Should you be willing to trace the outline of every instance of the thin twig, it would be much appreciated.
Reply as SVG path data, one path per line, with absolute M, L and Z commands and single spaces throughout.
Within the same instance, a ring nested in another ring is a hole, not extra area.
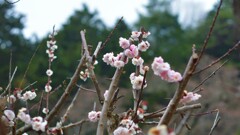
M 79 95 L 81 88 L 79 88 L 76 93 L 71 103 L 68 107 L 65 113 L 61 119 L 61 123 L 64 123 L 66 120 L 68 116 L 70 111 L 73 107 L 76 102 L 77 98 Z
M 95 90 L 85 88 L 79 85 L 76 86 L 82 89 L 81 90 L 87 91 L 90 92 L 96 93 L 96 91 L 93 91 Z
M 217 126 L 221 119 L 221 117 L 219 115 L 219 110 L 217 108 L 217 113 L 212 127 L 208 135 L 212 135 L 212 134 L 214 130 Z
M 120 23 L 123 19 L 123 17 L 121 17 L 113 29 L 110 33 L 105 41 L 102 46 L 99 52 L 105 47 L 107 43 L 111 38 L 114 32 L 117 28 Z
M 11 84 L 17 70 L 17 67 L 15 67 L 14 71 L 8 84 L 6 88 L 2 94 L 1 93 L 0 97 L 4 96 L 7 92 Z
M 86 119 L 73 123 L 70 124 L 62 127 L 63 130 L 77 126 L 84 124 L 85 122 L 89 122 L 89 120 L 87 119 Z
M 240 41 L 237 42 L 239 43 L 237 43 L 223 55 L 217 59 L 207 66 L 203 68 L 198 71 L 197 71 L 192 74 L 197 74 L 202 72 L 211 67 L 217 63 L 224 58 L 231 54 L 235 49 L 239 47 L 240 43 Z
M 206 81 L 216 74 L 216 72 L 220 70 L 221 67 L 222 69 L 223 65 L 224 65 L 229 61 L 227 60 L 222 63 L 224 64 L 222 64 L 208 76 L 203 80 L 201 80 L 203 81 L 196 86 L 196 87 L 191 90 L 192 91 L 196 90 L 198 88 L 203 85 Z
M 192 110 L 191 110 L 187 112 L 184 116 L 181 121 L 178 125 L 175 131 L 175 134 L 178 135 L 180 134 L 183 128 L 186 124 L 186 123 L 190 117 L 192 112 Z
M 11 82 L 10 84 L 11 79 L 12 65 L 12 49 L 10 53 L 9 67 L 9 83 L 10 85 L 8 91 L 9 97 L 11 94 Z
M 198 61 L 196 62 L 196 66 L 197 66 L 201 59 L 203 55 L 203 54 L 205 51 L 208 44 L 208 42 L 210 38 L 213 31 L 213 29 L 215 25 L 215 23 L 219 14 L 222 3 L 223 0 L 220 0 L 219 7 L 218 5 L 217 11 L 215 15 L 212 23 L 206 38 L 204 41 L 204 43 L 200 52 Z
M 29 69 L 34 57 L 35 57 L 36 54 L 41 45 L 40 43 L 35 50 L 32 56 L 29 61 L 26 69 L 20 83 L 19 88 L 21 88 L 23 84 L 25 78 L 29 70 Z M 21 0 L 19 0 L 19 1 L 20 1 Z
M 10 2 L 7 0 L 3 0 L 7 3 L 10 4 L 14 4 L 19 2 L 21 0 L 18 0 L 14 2 Z
M 175 112 L 174 113 L 174 114 L 178 113 L 182 113 L 189 110 L 197 109 L 201 108 L 201 104 L 199 102 L 198 104 L 188 105 L 186 105 L 182 107 L 177 108 Z M 148 113 L 144 114 L 144 119 L 148 119 L 162 117 L 163 115 L 166 111 L 162 111 L 164 112 L 160 112 L 156 114 L 152 115 L 152 113 Z

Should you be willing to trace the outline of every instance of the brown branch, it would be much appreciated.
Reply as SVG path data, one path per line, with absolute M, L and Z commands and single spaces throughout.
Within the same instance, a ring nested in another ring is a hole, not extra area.
M 174 97 L 171 99 L 163 116 L 160 120 L 158 125 L 162 125 L 163 124 L 168 125 L 177 107 L 179 102 L 182 97 L 182 95 L 188 82 L 191 77 L 193 72 L 194 72 L 196 67 L 196 63 L 198 59 L 198 56 L 195 51 L 195 45 L 193 45 L 192 54 L 189 61 L 184 73 L 182 81 L 179 82 L 179 85 L 175 93 L 174 92 Z
M 173 113 L 175 114 L 185 112 L 189 110 L 197 109 L 201 108 L 201 104 L 199 102 L 198 104 L 188 105 L 186 105 L 182 107 L 177 108 L 175 112 Z M 166 111 L 161 111 L 163 112 L 155 113 L 156 114 L 148 113 L 144 114 L 144 119 L 158 118 L 163 116 Z
M 201 59 L 204 52 L 205 51 L 208 44 L 208 42 L 210 38 L 213 31 L 213 29 L 215 25 L 217 18 L 219 14 L 222 3 L 223 0 L 220 0 L 219 7 L 218 5 L 217 11 L 215 15 L 212 23 L 206 38 L 204 41 L 204 43 L 202 47 L 201 52 L 200 52 L 198 61 L 196 62 L 196 66 L 197 66 Z
M 187 123 L 186 123 L 190 117 L 192 112 L 192 111 L 191 109 L 188 113 L 187 111 L 187 115 L 186 113 L 183 118 L 179 124 L 178 125 L 175 131 L 175 134 L 178 135 L 180 134 L 184 126 L 186 126 Z
M 192 91 L 193 91 L 200 87 L 201 86 L 208 80 L 213 76 L 217 73 L 216 72 L 220 70 L 221 67 L 222 69 L 223 65 L 224 65 L 229 61 L 227 60 L 225 61 L 223 61 L 225 62 L 221 65 L 208 76 L 203 80 L 202 81 L 201 83 L 196 86 L 196 87 L 191 90 Z
M 111 38 L 114 32 L 117 28 L 120 23 L 121 21 L 122 23 L 123 17 L 121 17 L 113 29 L 110 33 L 105 41 L 102 46 L 99 52 L 105 47 L 107 43 Z
M 212 134 L 214 130 L 217 126 L 221 119 L 221 117 L 219 115 L 219 110 L 217 108 L 217 113 L 212 127 L 208 135 L 212 135 Z
M 94 68 L 92 64 L 92 60 L 93 62 L 92 58 L 89 53 L 87 43 L 85 37 L 85 32 L 83 31 L 80 32 L 81 35 L 83 48 L 84 48 L 87 60 L 87 66 L 89 73 L 91 79 L 96 89 L 96 90 L 100 104 L 103 104 L 103 97 L 101 93 L 101 89 L 100 89 L 98 81 L 97 81 L 95 73 L 93 69 Z M 95 56 L 97 56 L 96 54 Z
M 72 123 L 68 125 L 62 127 L 63 130 L 77 126 L 84 124 L 85 122 L 89 122 L 89 120 L 88 119 L 84 119 L 84 120 L 79 121 L 75 123 Z
M 217 63 L 221 60 L 229 55 L 238 47 L 239 47 L 240 43 L 240 41 L 237 42 L 239 43 L 237 43 L 223 55 L 216 60 L 212 62 L 212 63 L 200 70 L 193 73 L 193 74 L 197 74 L 202 72 L 203 71 L 204 71 L 209 68 L 216 64 Z
M 11 79 L 10 79 L 8 84 L 6 88 L 2 94 L 0 96 L 1 97 L 5 95 L 8 91 L 8 90 L 10 87 L 13 79 L 17 70 L 17 67 L 15 67 L 15 69 L 11 77 Z
M 83 87 L 79 85 L 76 86 L 82 89 L 81 90 L 87 91 L 90 92 L 96 93 L 96 91 L 89 89 Z
M 102 109 L 100 119 L 98 123 L 97 134 L 95 135 L 103 135 L 104 129 L 104 125 L 106 124 L 108 111 L 111 101 L 112 98 L 115 92 L 115 90 L 117 90 L 118 83 L 123 70 L 123 66 L 122 68 L 117 68 L 113 77 L 110 85 L 108 90 L 109 90 L 107 99 L 105 99 Z M 123 61 L 126 57 L 127 56 L 123 55 L 122 59 Z

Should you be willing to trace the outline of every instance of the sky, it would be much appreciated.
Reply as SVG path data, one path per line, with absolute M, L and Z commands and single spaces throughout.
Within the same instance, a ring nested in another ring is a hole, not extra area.
M 145 13 L 144 7 L 148 2 L 148 0 L 21 0 L 15 4 L 15 10 L 26 15 L 25 24 L 24 35 L 29 38 L 35 33 L 39 38 L 43 37 L 50 32 L 54 24 L 56 27 L 56 29 L 60 29 L 63 23 L 65 23 L 69 16 L 73 14 L 77 10 L 82 10 L 82 4 L 86 3 L 90 9 L 91 12 L 97 10 L 99 14 L 99 18 L 100 18 L 109 26 L 113 26 L 117 20 L 123 16 L 125 21 L 130 25 L 134 23 L 138 18 L 138 13 Z M 172 7 L 175 13 L 179 13 L 179 19 L 180 23 L 188 24 L 193 21 L 197 21 L 203 14 L 210 10 L 217 1 L 218 0 L 174 0 Z M 13 1 L 15 0 L 8 0 Z

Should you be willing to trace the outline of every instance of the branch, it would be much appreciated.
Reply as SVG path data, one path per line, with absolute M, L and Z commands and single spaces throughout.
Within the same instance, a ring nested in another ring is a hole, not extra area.
M 84 120 L 79 121 L 75 123 L 72 123 L 68 125 L 62 127 L 63 130 L 77 126 L 79 126 L 86 122 L 90 122 L 89 121 L 88 119 L 84 119 Z
M 190 118 L 192 111 L 191 109 L 188 113 L 187 111 L 187 115 L 186 113 L 183 118 L 177 127 L 175 131 L 175 134 L 178 135 L 180 134 L 183 128 L 186 124 L 187 120 Z
M 219 7 L 218 5 L 217 11 L 215 15 L 212 23 L 206 38 L 204 41 L 204 42 L 203 46 L 199 55 L 199 58 L 197 62 L 196 61 L 196 65 L 199 63 L 205 50 L 206 50 L 207 45 L 212 33 L 213 29 L 215 25 L 215 23 L 219 14 L 222 3 L 223 0 L 220 0 Z
M 219 115 L 219 110 L 217 108 L 217 113 L 212 127 L 208 135 L 212 135 L 212 134 L 214 130 L 217 126 L 221 119 L 221 117 Z
M 97 134 L 95 135 L 103 135 L 104 129 L 104 124 L 106 123 L 107 119 L 108 110 L 110 105 L 111 100 L 115 92 L 113 91 L 117 90 L 117 86 L 121 75 L 123 70 L 123 68 L 117 68 L 113 77 L 110 85 L 108 90 L 109 90 L 107 99 L 105 99 L 102 109 L 100 119 L 98 123 Z M 123 61 L 126 57 L 127 56 L 123 55 L 122 59 Z
M 11 77 L 7 86 L 5 90 L 0 96 L 1 97 L 5 95 L 11 85 L 13 79 L 17 70 L 17 67 L 15 67 L 15 69 Z
M 231 54 L 229 53 L 232 53 L 238 46 L 239 48 L 240 42 L 239 40 L 238 43 L 237 43 L 223 55 L 216 60 L 214 61 L 210 64 L 204 68 L 200 70 L 193 73 L 193 74 L 197 74 L 202 72 L 203 71 L 204 71 L 209 68 L 216 64 L 217 63 L 221 60 L 229 55 Z
M 198 56 L 195 51 L 195 45 L 193 45 L 193 48 L 192 55 L 189 60 L 188 64 L 185 70 L 182 81 L 179 82 L 179 86 L 176 91 L 174 95 L 174 96 L 169 103 L 165 112 L 163 116 L 160 120 L 158 125 L 163 125 L 161 124 L 168 125 L 177 107 L 179 102 L 182 97 L 182 95 L 188 82 L 191 77 L 193 72 L 194 72 L 197 65 L 196 64 L 197 60 L 198 62 Z
M 197 88 L 201 86 L 209 79 L 216 74 L 217 71 L 221 69 L 220 68 L 224 67 L 222 66 L 224 65 L 229 61 L 227 60 L 225 61 L 223 61 L 225 62 L 221 65 L 214 71 L 208 76 L 198 85 L 192 90 L 190 91 L 193 91 L 197 89 Z
M 7 0 L 3 0 L 7 3 L 10 4 L 14 4 L 19 2 L 21 0 L 18 0 L 14 2 L 10 2 Z
M 177 108 L 175 112 L 174 111 L 175 114 L 180 113 L 187 112 L 185 111 L 196 109 L 201 108 L 201 104 L 199 102 L 198 104 L 188 105 L 186 105 L 182 107 Z M 162 117 L 166 111 L 161 111 L 163 112 L 155 113 L 156 114 L 148 113 L 144 114 L 144 119 L 148 119 Z
M 93 81 L 94 86 L 95 86 L 98 97 L 100 104 L 103 104 L 103 97 L 101 93 L 101 89 L 100 88 L 97 80 L 96 77 L 95 73 L 93 69 L 94 68 L 92 64 L 93 63 L 93 59 L 92 56 L 91 58 L 88 50 L 87 43 L 85 38 L 85 34 L 84 31 L 81 31 L 80 33 L 81 35 L 83 48 L 84 48 L 87 60 L 87 66 L 91 80 Z M 97 56 L 97 54 L 93 55 L 96 56 Z M 96 50 L 95 52 L 97 53 Z

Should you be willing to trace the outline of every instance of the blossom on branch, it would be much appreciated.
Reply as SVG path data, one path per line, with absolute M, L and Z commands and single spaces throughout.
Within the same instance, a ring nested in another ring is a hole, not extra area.
M 196 93 L 191 92 L 187 92 L 185 89 L 184 94 L 181 100 L 180 99 L 180 103 L 185 104 L 198 100 L 200 97 L 201 99 L 201 95 Z
M 96 122 L 100 119 L 101 111 L 95 112 L 97 111 L 92 111 L 88 113 L 88 117 L 91 122 Z

